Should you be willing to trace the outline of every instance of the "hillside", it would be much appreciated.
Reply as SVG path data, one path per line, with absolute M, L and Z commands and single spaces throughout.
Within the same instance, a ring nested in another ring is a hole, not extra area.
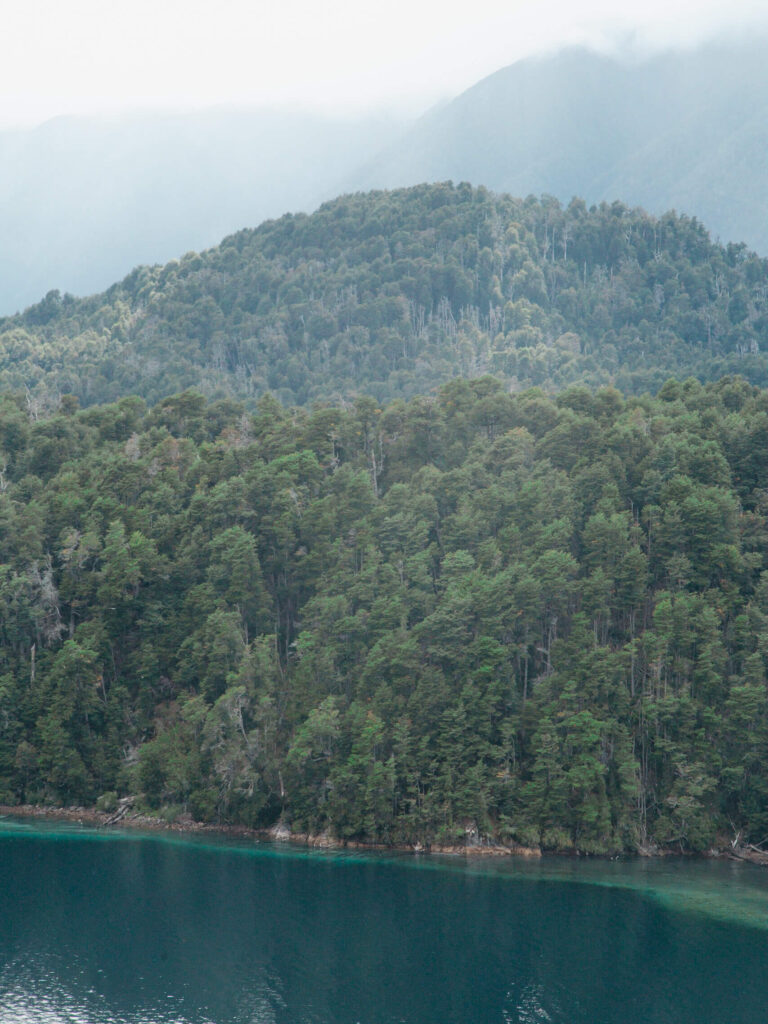
M 655 400 L 572 387 L 554 400 L 535 390 L 512 397 L 489 379 L 449 382 L 436 398 L 380 405 L 363 398 L 347 409 L 287 410 L 265 397 L 252 417 L 231 401 L 209 404 L 192 392 L 166 399 L 148 413 L 138 399 L 31 421 L 22 399 L 0 399 L 0 446 L 5 453 L 0 496 L 0 803 L 93 803 L 112 810 L 122 795 L 169 820 L 186 812 L 202 820 L 268 826 L 280 819 L 292 829 L 381 842 L 464 842 L 468 837 L 601 853 L 641 849 L 705 850 L 714 842 L 763 841 L 768 829 L 766 660 L 768 656 L 768 394 L 731 377 L 710 385 L 668 382 Z
M 764 40 L 712 45 L 689 52 L 674 51 L 642 59 L 611 58 L 579 49 L 520 61 L 484 79 L 451 102 L 426 114 L 404 135 L 348 180 L 353 188 L 390 188 L 420 181 L 465 180 L 517 195 L 550 193 L 566 204 L 576 194 L 589 204 L 620 199 L 659 215 L 670 209 L 700 218 L 723 242 L 744 242 L 762 254 L 768 254 L 768 199 L 765 188 L 768 146 L 768 77 Z
M 27 394 L 34 413 L 56 408 L 62 394 L 74 394 L 83 406 L 135 393 L 152 402 L 193 385 L 210 397 L 233 397 L 251 403 L 269 389 L 287 405 L 344 400 L 366 392 L 381 402 L 428 392 L 451 378 L 492 374 L 513 390 L 534 385 L 557 389 L 578 381 L 593 386 L 614 384 L 626 393 L 657 389 L 670 375 L 708 380 L 736 371 L 755 384 L 768 384 L 768 264 L 741 245 L 716 245 L 698 220 L 670 213 L 658 218 L 618 203 L 590 208 L 577 199 L 564 208 L 553 198 L 521 200 L 451 183 L 340 197 L 309 215 L 288 215 L 230 236 L 215 248 L 158 266 L 140 268 L 100 295 L 81 300 L 54 291 L 22 315 L 0 321 L 0 387 Z

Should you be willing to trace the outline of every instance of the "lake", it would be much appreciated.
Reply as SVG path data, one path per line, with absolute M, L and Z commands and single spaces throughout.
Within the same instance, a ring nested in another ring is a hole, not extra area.
M 191 1024 L 475 1024 L 704 1024 L 762 1024 L 768 1003 L 768 870 L 744 864 L 683 859 L 607 861 L 548 858 L 536 863 L 513 858 L 481 863 L 450 858 L 320 852 L 205 837 L 95 830 L 6 819 L 0 822 L 0 1023 L 5 1024 Z

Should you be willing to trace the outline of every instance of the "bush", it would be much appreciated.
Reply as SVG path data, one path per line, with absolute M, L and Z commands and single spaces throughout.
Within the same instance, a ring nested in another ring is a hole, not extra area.
M 100 795 L 96 801 L 96 809 L 101 812 L 110 813 L 116 811 L 118 804 L 118 794 L 114 791 L 109 791 Z

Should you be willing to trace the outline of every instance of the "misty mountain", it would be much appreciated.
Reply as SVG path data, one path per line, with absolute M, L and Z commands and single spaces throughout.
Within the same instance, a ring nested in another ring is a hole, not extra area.
M 97 292 L 139 264 L 159 262 L 218 243 L 226 234 L 291 210 L 311 209 L 337 192 L 336 181 L 396 135 L 403 126 L 382 116 L 340 121 L 304 113 L 222 109 L 180 114 L 140 114 L 118 117 L 62 117 L 31 130 L 0 131 L 0 313 L 12 313 L 53 289 L 82 294 Z
M 659 215 L 670 208 L 698 218 L 722 241 L 742 241 L 763 254 L 768 251 L 768 64 L 764 42 L 710 46 L 691 52 L 670 52 L 640 61 L 626 62 L 582 50 L 568 50 L 557 55 L 520 61 L 486 78 L 449 103 L 426 114 L 411 129 L 347 181 L 349 188 L 390 188 L 425 181 L 467 181 L 518 196 L 550 194 L 567 203 L 576 194 L 590 203 L 618 200 Z
M 734 45 L 667 54 L 629 63 L 579 50 L 521 61 L 494 74 L 410 125 L 380 116 L 343 121 L 311 114 L 217 108 L 205 112 L 55 119 L 33 130 L 0 132 L 0 314 L 15 312 L 53 289 L 82 295 L 96 293 L 140 264 L 157 263 L 214 245 L 225 235 L 290 211 L 310 211 L 339 193 L 446 180 L 466 181 L 518 196 L 550 194 L 567 203 L 576 194 L 589 204 L 617 199 L 659 215 L 671 208 L 696 217 L 724 241 L 744 241 L 761 253 L 768 253 L 768 72 L 762 45 Z

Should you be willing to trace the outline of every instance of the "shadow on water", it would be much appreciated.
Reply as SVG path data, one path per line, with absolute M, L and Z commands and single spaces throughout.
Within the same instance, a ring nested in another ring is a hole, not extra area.
M 0 1021 L 4 1024 L 288 1024 L 444 1024 L 449 1021 L 552 1024 L 752 1022 L 763 1020 L 768 993 L 768 873 L 746 865 L 679 860 L 606 862 L 569 860 L 465 862 L 461 859 L 312 851 L 197 836 L 148 836 L 7 821 L 0 823 Z

